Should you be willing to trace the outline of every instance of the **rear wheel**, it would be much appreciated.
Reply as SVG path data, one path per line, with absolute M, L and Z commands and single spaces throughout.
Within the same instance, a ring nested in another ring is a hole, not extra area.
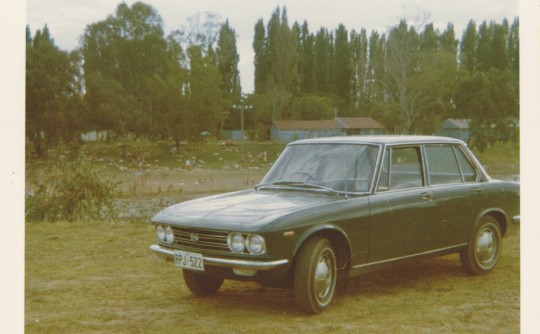
M 329 240 L 317 237 L 311 239 L 302 247 L 298 256 L 295 270 L 294 289 L 296 303 L 306 312 L 311 313 L 319 313 L 325 309 L 331 302 L 333 298 L 335 290 L 337 278 L 336 257 L 332 245 Z
M 474 229 L 467 247 L 460 252 L 460 258 L 462 265 L 466 271 L 472 274 L 480 275 L 488 273 L 495 267 L 499 260 L 502 248 L 502 234 L 498 223 L 492 216 L 486 216 L 481 219 L 480 224 Z
M 198 296 L 206 296 L 211 295 L 215 293 L 219 290 L 223 283 L 223 279 L 206 276 L 202 275 L 190 270 L 183 270 L 183 274 L 184 280 L 187 286 L 192 293 Z

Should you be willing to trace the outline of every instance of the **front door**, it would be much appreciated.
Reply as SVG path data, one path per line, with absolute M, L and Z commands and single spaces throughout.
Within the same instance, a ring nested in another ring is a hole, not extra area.
M 425 186 L 425 181 L 421 150 L 419 146 L 389 148 L 386 150 L 377 192 L 370 200 L 371 224 L 369 262 L 376 262 L 401 258 L 431 250 L 436 243 L 436 236 L 433 230 L 433 223 L 435 219 L 435 205 L 432 190 Z

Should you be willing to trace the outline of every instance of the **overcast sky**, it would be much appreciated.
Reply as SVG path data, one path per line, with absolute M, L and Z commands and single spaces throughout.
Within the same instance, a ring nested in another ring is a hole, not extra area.
M 398 23 L 402 17 L 413 17 L 423 13 L 428 13 L 436 28 L 444 30 L 450 21 L 454 24 L 458 39 L 466 25 L 471 19 L 479 23 L 486 20 L 501 22 L 504 17 L 511 22 L 519 13 L 519 0 L 460 0 L 446 1 L 424 0 L 386 0 L 374 1 L 352 0 L 301 0 L 287 1 L 265 0 L 189 0 L 145 0 L 144 2 L 154 7 L 163 18 L 165 34 L 187 24 L 187 17 L 207 11 L 219 14 L 223 20 L 228 19 L 237 34 L 237 46 L 240 57 L 239 67 L 241 78 L 242 91 L 253 92 L 253 51 L 252 47 L 254 26 L 258 19 L 262 18 L 267 23 L 273 10 L 278 6 L 286 6 L 290 24 L 307 20 L 311 32 L 316 32 L 321 26 L 333 30 L 342 22 L 349 30 L 358 30 L 364 28 L 369 32 L 376 30 L 382 33 Z M 72 50 L 78 46 L 80 37 L 88 24 L 103 20 L 109 15 L 113 14 L 120 1 L 102 0 L 27 0 L 27 21 L 33 33 L 47 24 L 56 43 L 61 49 Z M 130 5 L 137 1 L 124 1 Z

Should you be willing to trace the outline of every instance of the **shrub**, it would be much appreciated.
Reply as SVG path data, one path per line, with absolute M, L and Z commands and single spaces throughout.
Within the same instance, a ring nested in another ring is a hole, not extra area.
M 38 184 L 35 193 L 27 196 L 26 201 L 25 215 L 27 221 L 56 221 L 60 220 L 73 221 L 79 221 L 83 219 L 109 219 L 116 220 L 117 215 L 113 204 L 117 194 L 117 184 L 99 175 L 100 170 L 92 167 L 90 159 L 86 151 L 82 148 L 75 161 L 69 162 L 61 159 L 56 162 L 47 173 L 42 183 Z

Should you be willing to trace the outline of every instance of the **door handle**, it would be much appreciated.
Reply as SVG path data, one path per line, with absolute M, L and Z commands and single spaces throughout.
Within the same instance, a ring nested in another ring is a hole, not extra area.
M 476 187 L 478 188 L 474 188 L 471 190 L 475 193 L 480 193 L 484 192 L 485 188 L 481 187 Z
M 433 193 L 428 192 L 424 192 L 420 194 L 420 197 L 423 199 L 427 200 L 431 200 L 433 197 L 434 196 Z

